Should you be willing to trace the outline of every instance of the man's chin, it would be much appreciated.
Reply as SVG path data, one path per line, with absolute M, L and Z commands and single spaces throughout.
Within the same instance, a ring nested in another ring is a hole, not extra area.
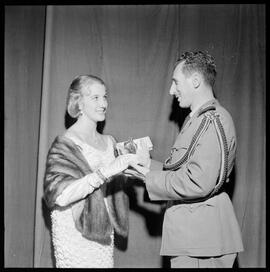
M 179 107 L 184 108 L 190 108 L 190 103 L 186 101 L 182 100 L 180 100 L 179 103 Z
M 105 115 L 103 116 L 99 116 L 97 119 L 98 122 L 100 122 L 104 121 L 106 116 Z
M 179 103 L 179 107 L 183 108 L 187 108 L 188 106 L 181 101 Z

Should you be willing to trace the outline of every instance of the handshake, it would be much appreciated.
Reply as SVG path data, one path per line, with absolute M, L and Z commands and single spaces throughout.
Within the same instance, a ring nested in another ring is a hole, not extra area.
M 149 137 L 147 137 L 149 136 L 133 140 L 131 137 L 128 141 L 117 143 L 116 147 L 118 152 L 118 154 L 122 155 L 125 154 L 136 154 L 138 159 L 137 163 L 131 162 L 129 166 L 124 172 L 125 175 L 131 177 L 139 178 L 143 180 L 144 180 L 146 174 L 149 170 L 151 162 L 149 151 L 153 149 L 153 145 Z
M 151 141 L 149 137 L 146 137 L 133 140 L 132 138 L 125 142 L 117 143 L 116 147 L 118 155 L 114 161 L 109 165 L 100 169 L 100 171 L 105 178 L 109 178 L 114 175 L 118 174 L 122 172 L 127 176 L 137 178 L 144 180 L 146 174 L 149 170 L 151 162 L 150 155 L 149 151 L 152 150 L 153 146 Z

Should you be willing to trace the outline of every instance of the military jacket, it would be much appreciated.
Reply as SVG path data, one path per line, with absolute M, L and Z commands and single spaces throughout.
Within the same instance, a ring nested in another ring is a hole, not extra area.
M 221 106 L 217 100 L 213 99 L 202 105 L 183 126 L 171 150 L 171 156 L 166 160 L 163 170 L 151 170 L 146 176 L 146 187 L 151 200 L 168 200 L 168 205 L 164 217 L 161 250 L 161 255 L 215 256 L 243 251 L 241 234 L 231 201 L 227 193 L 222 190 L 222 186 L 214 192 L 217 184 L 223 184 L 229 181 L 228 177 L 233 166 L 236 150 L 236 139 L 234 123 L 228 111 Z M 217 116 L 221 129 L 213 122 L 208 120 L 213 115 Z M 220 129 L 225 134 L 221 137 Z M 206 125 L 205 119 L 209 121 Z M 225 148 L 222 148 L 226 141 Z

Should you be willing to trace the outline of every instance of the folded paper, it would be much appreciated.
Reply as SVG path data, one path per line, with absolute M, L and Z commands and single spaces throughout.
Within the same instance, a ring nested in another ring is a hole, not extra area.
M 122 142 L 116 144 L 116 147 L 119 154 L 124 154 L 131 153 L 135 154 L 137 149 L 139 149 L 143 147 L 144 146 L 148 147 L 149 151 L 153 149 L 153 145 L 149 136 L 144 137 L 135 139 L 131 138 L 129 140 Z

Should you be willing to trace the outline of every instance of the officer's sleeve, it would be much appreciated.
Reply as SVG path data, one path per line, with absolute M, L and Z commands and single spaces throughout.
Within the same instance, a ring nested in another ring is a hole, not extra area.
M 150 171 L 154 170 L 152 171 L 158 170 L 162 170 L 163 168 L 163 163 L 162 163 L 159 161 L 152 159 L 151 158 Z
M 184 164 L 176 171 L 151 171 L 147 173 L 145 182 L 148 193 L 151 200 L 180 200 L 191 199 L 205 196 L 212 191 L 217 181 L 219 174 L 221 159 L 221 152 L 217 136 L 214 125 L 210 124 L 208 128 L 201 137 L 195 148 L 195 150 L 188 161 Z

